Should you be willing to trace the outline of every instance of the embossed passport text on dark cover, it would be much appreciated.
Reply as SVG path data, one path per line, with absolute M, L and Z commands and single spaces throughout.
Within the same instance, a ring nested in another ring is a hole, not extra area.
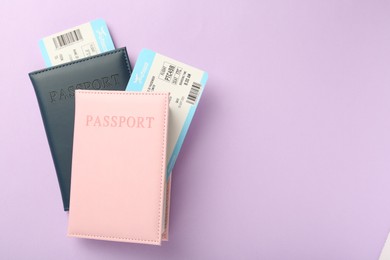
M 168 124 L 168 114 L 169 93 L 147 93 L 123 91 L 96 91 L 76 90 L 76 104 L 72 174 L 71 197 L 70 202 L 68 236 L 95 239 L 160 245 L 164 237 L 165 223 L 164 219 L 166 207 L 166 155 Z
M 62 197 L 64 209 L 69 210 L 71 172 L 74 119 L 75 93 L 75 89 L 100 90 L 124 90 L 127 84 L 131 74 L 131 69 L 127 53 L 126 48 L 121 48 L 115 50 L 61 65 L 55 66 L 50 68 L 29 73 L 30 78 L 34 87 L 49 144 L 57 175 Z

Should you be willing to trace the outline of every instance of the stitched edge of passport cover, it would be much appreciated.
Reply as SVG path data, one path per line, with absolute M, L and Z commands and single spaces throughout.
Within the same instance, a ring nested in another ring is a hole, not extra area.
M 119 48 L 112 51 L 106 52 L 96 55 L 86 58 L 74 61 L 59 65 L 44 69 L 39 70 L 32 72 L 29 73 L 29 75 L 34 75 L 47 72 L 53 70 L 79 63 L 81 63 L 87 61 L 105 56 L 111 55 L 116 53 L 121 52 L 125 55 L 124 56 L 126 63 L 128 71 L 131 75 L 131 68 L 128 57 L 126 54 L 126 47 L 122 47 L 124 48 Z

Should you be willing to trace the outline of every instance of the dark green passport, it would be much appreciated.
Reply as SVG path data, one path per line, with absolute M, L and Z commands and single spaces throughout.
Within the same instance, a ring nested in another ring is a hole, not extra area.
M 28 74 L 34 87 L 45 129 L 56 171 L 62 197 L 63 205 L 65 211 L 69 209 L 70 191 L 73 137 L 75 106 L 75 89 L 102 90 L 125 90 L 131 74 L 131 68 L 127 53 L 126 48 L 121 48 L 94 56 L 33 72 Z

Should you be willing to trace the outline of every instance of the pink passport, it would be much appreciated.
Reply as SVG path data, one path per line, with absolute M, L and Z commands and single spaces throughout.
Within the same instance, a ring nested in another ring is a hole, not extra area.
M 169 196 L 169 189 L 166 177 L 166 148 L 167 138 L 169 93 L 150 93 L 119 91 L 110 91 L 76 90 L 75 122 L 73 152 L 70 206 L 68 232 L 69 236 L 85 238 L 160 245 L 163 238 L 167 236 L 167 231 L 169 203 L 166 202 Z

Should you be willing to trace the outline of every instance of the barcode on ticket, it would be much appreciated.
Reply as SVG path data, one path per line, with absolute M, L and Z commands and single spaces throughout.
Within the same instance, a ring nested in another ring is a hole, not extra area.
M 76 42 L 83 40 L 83 37 L 81 33 L 80 29 L 76 29 L 67 33 L 54 37 L 53 40 L 56 50 L 57 49 L 61 48 L 70 44 Z
M 200 92 L 201 86 L 201 84 L 194 82 L 193 81 L 189 95 L 188 94 L 186 102 L 193 105 L 196 103 L 196 100 Z

